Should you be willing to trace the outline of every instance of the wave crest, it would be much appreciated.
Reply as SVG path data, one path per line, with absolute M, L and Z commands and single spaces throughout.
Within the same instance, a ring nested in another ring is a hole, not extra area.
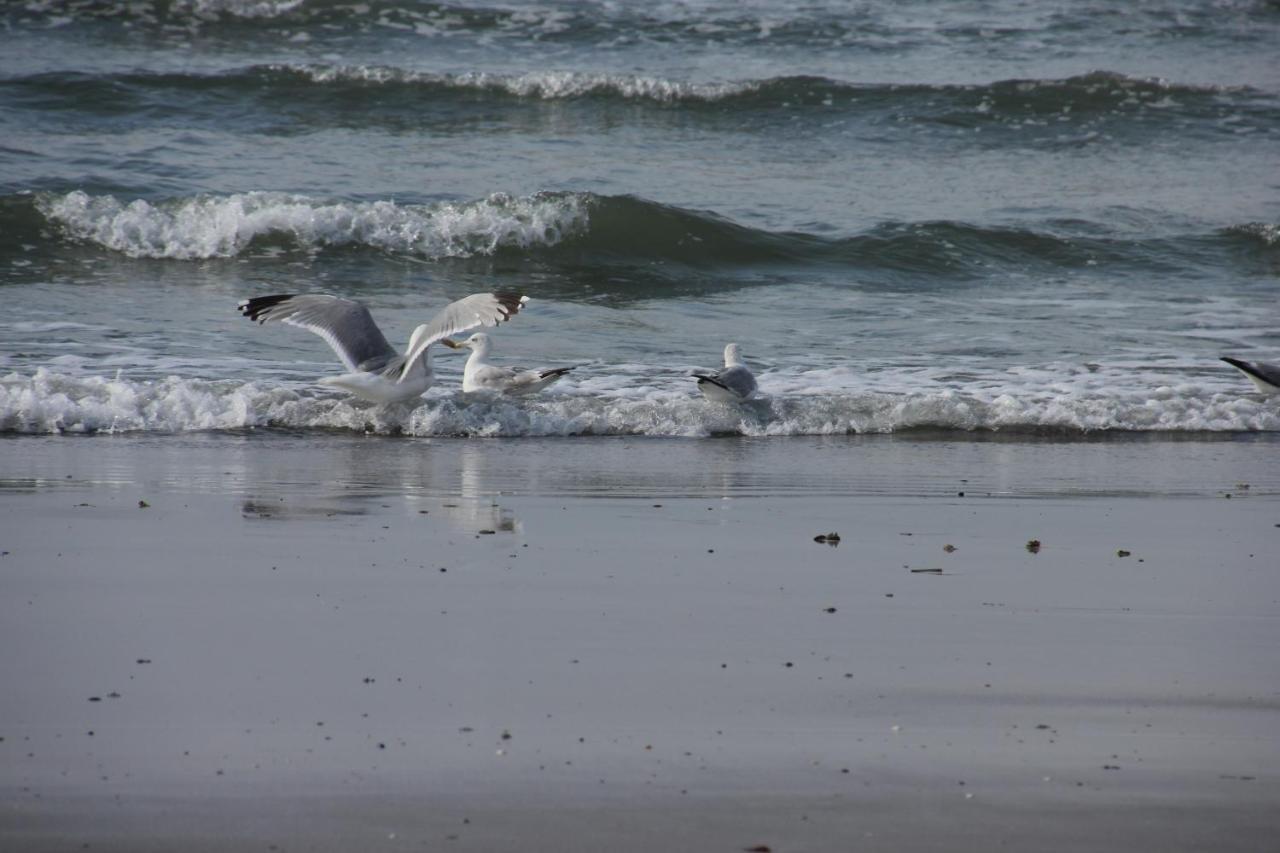
M 1225 230 L 1227 234 L 1240 236 L 1249 241 L 1269 249 L 1275 248 L 1280 245 L 1280 224 L 1259 222 L 1252 222 L 1229 227 Z
M 433 90 L 442 96 L 452 93 L 483 93 L 537 100 L 562 100 L 595 97 L 697 106 L 730 101 L 747 108 L 847 107 L 861 114 L 880 105 L 893 110 L 907 109 L 923 118 L 949 121 L 960 112 L 988 121 L 1037 113 L 1058 114 L 1062 111 L 1105 112 L 1145 105 L 1173 106 L 1171 98 L 1214 99 L 1226 95 L 1240 96 L 1247 103 L 1258 97 L 1273 109 L 1274 100 L 1248 87 L 1200 86 L 1175 83 L 1161 78 L 1141 78 L 1103 70 L 1062 78 L 996 80 L 986 84 L 862 83 L 805 74 L 755 79 L 697 82 L 642 75 L 575 71 L 540 71 L 511 74 L 482 72 L 438 73 L 375 65 L 278 64 L 247 69 L 226 78 L 229 83 L 247 74 L 264 82 L 282 84 L 299 81 L 326 86 L 368 86 Z
M 610 96 L 633 100 L 648 100 L 660 102 L 693 101 L 717 101 L 759 89 L 763 83 L 752 81 L 695 83 L 650 76 L 570 71 L 545 71 L 508 74 L 473 72 L 450 74 L 411 71 L 382 66 L 277 66 L 267 68 L 271 74 L 288 75 L 297 74 L 317 84 L 350 84 L 419 86 L 447 90 L 475 90 L 541 100 L 560 100 L 596 96 Z
M 393 201 L 325 203 L 297 195 L 257 192 L 218 197 L 204 196 L 155 204 L 140 199 L 126 204 L 109 195 L 91 196 L 79 190 L 60 196 L 39 196 L 36 209 L 75 238 L 88 241 L 136 258 L 200 259 L 237 256 L 256 240 L 283 239 L 303 247 L 358 246 L 412 254 L 433 259 L 491 254 L 503 248 L 526 248 L 536 245 L 553 245 L 586 226 L 585 197 L 573 194 L 544 194 L 521 198 L 498 194 L 466 204 L 402 205 Z
M 723 105 L 766 112 L 783 111 L 789 122 L 796 108 L 817 108 L 824 117 L 841 110 L 860 118 L 890 116 L 951 123 L 961 120 L 986 123 L 1048 115 L 1135 115 L 1178 117 L 1234 116 L 1233 122 L 1250 116 L 1268 125 L 1276 119 L 1275 96 L 1246 86 L 1197 86 L 1100 70 L 1064 78 L 1003 79 L 985 83 L 950 84 L 861 82 L 806 74 L 760 78 L 692 80 L 649 75 L 576 70 L 547 70 L 507 73 L 477 71 L 441 72 L 374 64 L 278 63 L 240 67 L 215 73 L 171 72 L 132 72 L 108 74 L 49 72 L 10 79 L 9 83 L 44 96 L 79 101 L 87 97 L 113 101 L 150 91 L 190 93 L 194 98 L 214 90 L 261 97 L 271 105 L 284 98 L 299 102 L 314 97 L 317 109 L 329 103 L 334 92 L 348 90 L 354 95 L 377 88 L 387 108 L 420 111 L 424 98 L 462 106 L 490 97 L 553 101 L 594 98 L 686 106 L 695 111 Z
M 137 258 L 192 260 L 237 257 L 254 245 L 275 244 L 311 252 L 323 250 L 374 251 L 439 260 L 521 251 L 549 262 L 642 265 L 649 275 L 683 277 L 687 268 L 705 269 L 776 264 L 831 265 L 874 272 L 980 280 L 996 269 L 1071 269 L 1094 264 L 1177 270 L 1205 263 L 1205 250 L 1212 252 L 1215 264 L 1226 261 L 1240 244 L 1269 251 L 1277 245 L 1276 225 L 1252 222 L 1206 233 L 1116 236 L 1114 225 L 1078 220 L 1047 220 L 1032 227 L 947 221 L 885 222 L 851 236 L 768 230 L 737 223 L 716 213 L 671 206 L 628 195 L 606 196 L 583 192 L 541 193 L 521 198 L 500 194 L 465 203 L 403 204 L 393 201 L 347 202 L 268 192 L 124 202 L 113 196 L 74 192 L 0 197 L 0 243 L 42 242 L 50 222 L 65 236 Z

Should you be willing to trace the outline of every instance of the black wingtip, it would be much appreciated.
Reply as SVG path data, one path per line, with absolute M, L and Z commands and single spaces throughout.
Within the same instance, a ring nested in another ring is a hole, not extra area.
M 539 374 L 539 379 L 545 379 L 551 377 L 558 377 L 566 374 L 575 369 L 575 366 L 570 366 L 568 367 L 557 368 L 544 371 Z
M 245 317 L 260 324 L 265 322 L 266 318 L 261 316 L 264 312 L 286 300 L 292 298 L 295 294 L 277 294 L 250 298 L 243 300 L 237 305 L 237 310 Z
M 1269 376 L 1249 362 L 1229 357 L 1221 357 L 1221 360 L 1227 363 L 1268 386 L 1273 386 L 1278 387 L 1274 376 Z
M 710 376 L 695 374 L 693 375 L 698 379 L 697 383 L 700 387 L 705 382 L 716 386 L 728 391 L 730 390 L 725 384 Z
M 529 298 L 527 295 L 517 292 L 507 291 L 495 292 L 492 295 L 497 299 L 504 314 L 502 321 L 508 320 L 513 316 L 519 313 L 524 304 L 528 302 Z
M 1261 372 L 1248 362 L 1230 357 L 1221 357 L 1221 360 L 1243 372 L 1248 375 L 1256 377 L 1265 380 Z

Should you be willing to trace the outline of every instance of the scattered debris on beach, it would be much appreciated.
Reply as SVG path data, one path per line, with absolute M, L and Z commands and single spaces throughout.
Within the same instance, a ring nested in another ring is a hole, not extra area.
M 1041 550 L 1041 541 L 1037 539 L 1030 539 L 1026 544 L 1026 549 L 1029 553 L 1036 554 Z
M 1117 557 L 1122 558 L 1131 556 L 1131 551 L 1123 549 L 1118 549 L 1116 553 Z
M 838 532 L 828 532 L 830 533 L 815 535 L 814 541 L 821 544 L 827 544 L 832 547 L 838 547 L 841 538 Z
M 916 574 L 935 574 L 939 575 L 943 574 L 943 568 L 912 568 L 909 572 Z
M 139 499 L 138 503 L 138 507 L 144 509 L 150 507 L 150 505 L 147 501 Z
M 956 546 L 951 544 L 947 544 L 943 546 L 943 551 L 947 553 L 952 553 L 957 550 Z

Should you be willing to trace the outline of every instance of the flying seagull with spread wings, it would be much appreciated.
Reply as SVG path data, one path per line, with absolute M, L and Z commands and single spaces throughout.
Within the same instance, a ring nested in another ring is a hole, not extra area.
M 320 383 L 343 389 L 360 398 L 378 403 L 390 403 L 416 398 L 426 391 L 434 381 L 428 347 L 454 334 L 479 326 L 496 326 L 517 314 L 529 298 L 518 292 L 472 294 L 449 304 L 427 323 L 420 325 L 413 331 L 405 354 L 400 354 L 390 345 L 365 306 L 355 301 L 322 294 L 276 295 L 257 297 L 240 301 L 238 308 L 242 315 L 260 324 L 276 321 L 308 330 L 322 337 L 336 353 L 348 372 L 341 375 L 322 378 Z
M 445 339 L 440 342 L 453 348 L 468 348 L 472 350 L 464 369 L 462 390 L 467 393 L 488 392 L 519 396 L 535 393 L 546 387 L 574 368 L 570 367 L 543 369 L 518 369 L 494 365 L 487 360 L 493 345 L 488 335 L 478 331 L 465 340 L 456 342 Z
M 698 387 L 707 399 L 718 402 L 739 402 L 749 399 L 757 390 L 756 380 L 751 372 L 741 360 L 738 343 L 729 343 L 724 350 L 725 367 L 719 371 L 693 374 L 697 379 Z

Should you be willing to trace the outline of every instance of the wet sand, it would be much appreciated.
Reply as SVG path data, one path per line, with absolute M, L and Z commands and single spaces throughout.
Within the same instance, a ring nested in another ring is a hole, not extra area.
M 0 838 L 10 850 L 694 850 L 1262 850 L 1280 836 L 1280 575 L 1280 443 L 1268 439 L 1103 441 L 872 439 L 431 441 L 252 435 L 0 440 Z M 813 538 L 838 531 L 838 548 Z

